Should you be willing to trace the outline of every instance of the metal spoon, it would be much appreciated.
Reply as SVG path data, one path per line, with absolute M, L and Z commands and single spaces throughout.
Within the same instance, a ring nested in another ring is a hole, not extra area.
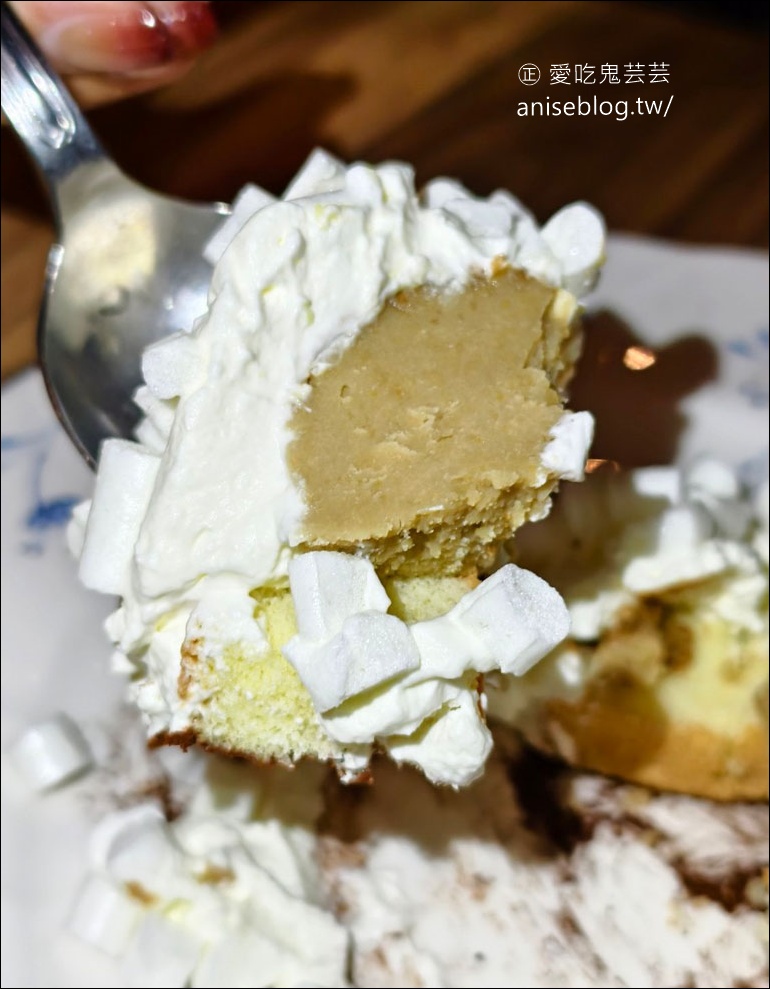
M 58 242 L 49 252 L 45 292 L 38 322 L 39 357 L 49 396 L 64 427 L 88 463 L 94 467 L 102 439 L 113 436 L 130 437 L 141 413 L 131 398 L 141 379 L 141 354 L 147 345 L 175 331 L 188 330 L 205 309 L 211 269 L 202 257 L 202 247 L 228 210 L 223 204 L 194 204 L 158 195 L 126 177 L 104 151 L 60 79 L 53 73 L 11 10 L 2 3 L 2 109 L 41 172 L 55 212 Z

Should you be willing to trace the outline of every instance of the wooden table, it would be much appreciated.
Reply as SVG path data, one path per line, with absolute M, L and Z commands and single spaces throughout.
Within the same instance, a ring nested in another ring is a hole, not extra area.
M 92 112 L 92 123 L 125 170 L 154 188 L 192 198 L 227 200 L 248 180 L 279 192 L 313 147 L 320 144 L 347 159 L 401 158 L 413 162 L 420 182 L 441 173 L 456 176 L 482 195 L 500 186 L 513 190 L 541 220 L 570 200 L 587 198 L 603 211 L 610 227 L 692 241 L 758 246 L 767 244 L 768 115 L 766 38 L 646 4 L 627 2 L 325 2 L 288 2 L 276 3 L 216 2 L 223 26 L 222 38 L 188 77 L 168 90 Z M 34 361 L 34 328 L 45 256 L 52 237 L 48 209 L 22 148 L 4 127 L 2 165 L 2 369 L 4 376 Z M 520 104 L 595 97 L 636 106 L 637 98 L 672 101 L 667 114 L 523 116 Z M 621 83 L 574 83 L 574 65 L 594 66 L 596 80 L 603 65 L 619 65 Z M 519 70 L 526 62 L 538 67 L 542 76 L 536 86 L 520 83 Z M 648 79 L 651 63 L 669 65 L 669 81 L 654 84 Z M 551 82 L 551 65 L 569 65 L 570 86 Z M 645 83 L 630 83 L 623 78 L 627 64 L 644 66 Z

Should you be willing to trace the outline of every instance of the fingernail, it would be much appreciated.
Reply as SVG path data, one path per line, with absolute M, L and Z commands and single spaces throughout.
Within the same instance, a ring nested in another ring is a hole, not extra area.
M 41 34 L 41 43 L 63 70 L 73 72 L 97 72 L 129 75 L 133 72 L 154 68 L 182 59 L 188 59 L 206 46 L 215 35 L 216 25 L 206 3 L 189 2 L 154 5 L 126 3 L 78 4 L 75 16 L 46 25 Z M 169 8 L 189 8 L 174 12 Z M 156 6 L 167 9 L 155 11 Z
M 217 33 L 217 24 L 212 12 L 210 3 L 204 2 L 151 2 L 147 5 L 169 33 L 174 47 L 174 57 L 183 58 L 193 56 L 206 48 L 215 40 Z

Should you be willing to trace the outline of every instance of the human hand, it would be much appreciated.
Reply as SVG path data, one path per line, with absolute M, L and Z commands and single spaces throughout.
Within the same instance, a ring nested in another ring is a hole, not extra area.
M 67 85 L 81 105 L 90 106 L 131 95 L 171 82 L 189 68 L 197 55 L 211 44 L 216 34 L 216 24 L 208 2 L 114 2 L 110 0 L 81 0 L 58 2 L 35 2 L 10 2 L 12 7 L 56 70 L 66 77 Z

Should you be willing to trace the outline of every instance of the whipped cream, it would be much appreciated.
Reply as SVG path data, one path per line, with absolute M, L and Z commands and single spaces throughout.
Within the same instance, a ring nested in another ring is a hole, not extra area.
M 121 733 L 121 744 L 136 744 L 147 765 L 134 771 L 134 805 L 103 816 L 91 836 L 88 872 L 67 920 L 68 932 L 115 960 L 117 984 L 128 986 L 375 986 L 477 986 L 590 987 L 766 985 L 767 945 L 766 883 L 761 878 L 767 863 L 767 808 L 757 805 L 726 806 L 682 796 L 662 795 L 564 768 L 557 775 L 503 731 L 484 777 L 459 793 L 432 787 L 415 771 L 385 763 L 377 766 L 377 785 L 358 790 L 355 801 L 321 766 L 304 763 L 293 770 L 238 765 L 204 753 L 182 760 L 165 750 L 148 754 L 131 730 Z M 169 823 L 146 786 L 161 756 L 178 816 Z
M 207 256 L 215 263 L 207 312 L 193 327 L 149 347 L 142 360 L 145 383 L 135 397 L 144 413 L 135 442 L 109 440 L 102 449 L 93 502 L 75 515 L 73 542 L 81 551 L 81 578 L 89 588 L 120 596 L 123 603 L 107 624 L 117 648 L 116 666 L 133 670 L 132 689 L 152 733 L 185 731 L 198 698 L 179 699 L 177 688 L 182 643 L 192 632 L 203 640 L 260 643 L 261 631 L 249 614 L 249 591 L 287 575 L 293 547 L 300 541 L 304 502 L 285 462 L 291 414 L 308 392 L 307 377 L 327 366 L 375 317 L 387 299 L 400 290 L 424 284 L 446 292 L 458 291 L 477 273 L 489 274 L 501 259 L 577 296 L 590 289 L 604 256 L 604 226 L 598 214 L 584 203 L 564 208 L 540 230 L 520 204 L 504 191 L 479 200 L 457 183 L 440 178 L 416 194 L 412 169 L 400 163 L 346 166 L 321 150 L 313 154 L 280 201 L 251 186 L 236 201 L 232 214 L 208 245 Z M 556 476 L 579 477 L 590 437 L 590 417 L 566 415 L 553 433 L 542 467 Z
M 534 676 L 516 684 L 513 690 L 489 690 L 490 713 L 537 735 L 539 703 L 555 699 L 579 701 L 592 672 L 591 655 L 581 644 L 594 644 L 626 614 L 632 614 L 645 599 L 676 603 L 682 592 L 696 594 L 697 613 L 703 621 L 725 622 L 735 630 L 733 638 L 739 643 L 742 635 L 768 638 L 768 540 L 767 483 L 753 493 L 743 488 L 731 467 L 705 457 L 686 467 L 649 467 L 622 474 L 602 473 L 589 477 L 585 484 L 564 488 L 554 511 L 544 522 L 522 528 L 515 538 L 515 558 L 551 579 L 565 599 L 570 619 L 570 636 L 539 667 Z M 743 673 L 757 683 L 757 702 L 742 706 L 741 694 L 723 690 L 721 703 L 707 712 L 698 691 L 681 675 L 665 701 L 680 720 L 699 723 L 708 716 L 710 726 L 726 735 L 759 718 L 761 696 L 766 689 L 767 661 Z
M 185 812 L 173 822 L 167 821 L 156 804 L 146 803 L 110 813 L 100 821 L 91 838 L 90 869 L 68 919 L 69 932 L 118 960 L 122 986 L 239 986 L 292 987 L 307 981 L 330 988 L 346 985 L 348 934 L 326 906 L 321 877 L 314 859 L 313 820 L 320 810 L 318 774 L 304 769 L 302 783 L 308 794 L 281 794 L 286 782 L 244 767 L 231 767 L 209 760 L 206 777 L 199 783 Z M 276 799 L 284 817 L 276 815 Z
M 767 962 L 766 916 L 742 904 L 735 909 L 704 896 L 691 896 L 685 883 L 690 874 L 715 891 L 732 880 L 733 874 L 758 877 L 767 859 L 767 811 L 757 806 L 724 807 L 683 797 L 660 797 L 600 778 L 563 772 L 556 786 L 539 763 L 522 772 L 518 758 L 503 757 L 498 746 L 481 781 L 456 794 L 431 788 L 415 775 L 386 766 L 377 768 L 377 782 L 343 818 L 348 838 L 322 836 L 323 868 L 353 939 L 353 983 L 363 986 L 428 986 L 637 987 L 764 985 Z M 551 846 L 546 835 L 562 821 L 580 822 L 585 832 Z M 705 854 L 713 860 L 701 870 Z
M 521 561 L 553 579 L 555 558 L 559 563 L 558 586 L 567 603 L 571 620 L 570 637 L 579 642 L 592 642 L 614 625 L 621 611 L 646 596 L 663 596 L 684 586 L 706 584 L 712 588 L 708 607 L 718 616 L 750 631 L 762 631 L 767 624 L 763 606 L 768 592 L 767 553 L 767 485 L 753 494 L 744 490 L 730 466 L 706 457 L 685 468 L 669 467 L 641 468 L 622 475 L 608 473 L 591 478 L 586 484 L 563 490 L 558 508 L 545 523 L 522 529 L 515 543 Z

